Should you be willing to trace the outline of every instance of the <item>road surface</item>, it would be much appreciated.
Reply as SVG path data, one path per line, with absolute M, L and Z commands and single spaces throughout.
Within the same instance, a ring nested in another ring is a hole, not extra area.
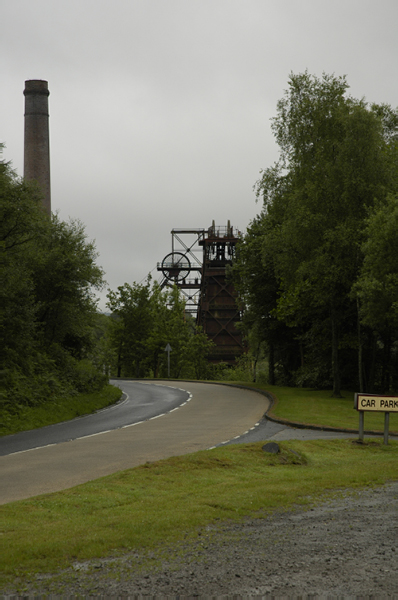
M 116 404 L 88 415 L 53 425 L 19 433 L 14 435 L 5 436 L 0 438 L 0 456 L 1 456 L 68 441 L 129 426 L 158 416 L 175 409 L 188 400 L 190 396 L 189 392 L 173 387 L 161 386 L 155 383 L 144 384 L 133 381 L 123 381 L 120 385 L 124 392 L 123 398 Z M 118 381 L 111 381 L 114 385 L 119 385 Z
M 174 410 L 138 423 L 110 431 L 92 434 L 80 438 L 15 453 L 0 457 L 0 504 L 60 490 L 148 462 L 206 449 L 238 437 L 259 423 L 269 406 L 269 399 L 255 391 L 220 385 L 191 382 L 160 382 L 156 382 L 169 388 L 177 385 L 190 393 L 190 400 Z M 120 382 L 121 386 L 129 392 L 131 382 Z M 148 382 L 140 382 L 141 386 L 148 386 Z

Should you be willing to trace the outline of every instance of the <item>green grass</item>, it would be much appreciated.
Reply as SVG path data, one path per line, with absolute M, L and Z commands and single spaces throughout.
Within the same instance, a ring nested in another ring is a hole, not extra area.
M 359 413 L 354 408 L 354 393 L 343 391 L 341 399 L 331 398 L 331 391 L 275 386 L 263 384 L 242 383 L 241 385 L 271 392 L 276 397 L 277 401 L 269 412 L 269 416 L 303 424 L 358 430 L 359 422 Z M 384 432 L 384 413 L 365 412 L 364 421 L 366 430 Z M 390 412 L 389 430 L 398 434 L 398 413 Z
M 13 413 L 5 410 L 0 411 L 0 435 L 6 435 L 37 428 L 72 419 L 79 416 L 92 413 L 93 412 L 115 403 L 121 397 L 122 393 L 120 389 L 111 385 L 107 385 L 102 390 L 88 394 L 81 394 L 74 396 L 47 402 L 35 407 L 21 407 L 17 413 Z
M 282 451 L 278 456 L 262 452 L 262 443 L 227 446 L 148 464 L 103 478 L 65 491 L 16 502 L 0 507 L 2 527 L 1 546 L 3 586 L 16 580 L 23 581 L 37 573 L 54 573 L 76 561 L 117 555 L 126 551 L 156 549 L 197 535 L 199 529 L 209 524 L 241 519 L 246 516 L 263 517 L 275 510 L 292 508 L 298 505 L 308 505 L 328 495 L 350 488 L 381 484 L 398 478 L 398 441 L 392 441 L 387 447 L 379 440 L 360 444 L 352 440 L 315 441 L 286 441 L 280 444 Z

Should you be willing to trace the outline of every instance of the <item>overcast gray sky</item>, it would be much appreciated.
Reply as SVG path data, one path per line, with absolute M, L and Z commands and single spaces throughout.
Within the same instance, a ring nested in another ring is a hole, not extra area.
M 99 255 L 98 263 L 104 268 L 110 289 L 145 278 L 171 249 L 171 228 L 207 228 L 214 219 L 219 226 L 229 221 L 242 231 L 261 208 L 255 201 L 253 187 L 261 169 L 271 165 L 278 157 L 269 122 L 276 113 L 276 104 L 286 88 L 289 73 L 308 71 L 319 76 L 324 72 L 347 76 L 351 95 L 398 106 L 398 0 L 61 0 L 0 0 L 0 54 L 1 76 L 0 113 L 0 140 L 7 145 L 3 158 L 11 160 L 19 175 L 23 175 L 24 83 L 26 79 L 43 79 L 49 82 L 52 207 L 64 221 L 71 217 L 84 222 L 89 239 L 95 239 Z M 105 306 L 103 293 L 100 306 Z

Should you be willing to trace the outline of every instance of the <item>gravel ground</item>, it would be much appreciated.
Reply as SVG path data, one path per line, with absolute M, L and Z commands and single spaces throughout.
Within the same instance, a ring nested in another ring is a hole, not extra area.
M 21 592 L 8 590 L 2 598 L 23 598 L 43 596 L 49 598 L 74 596 L 96 598 L 181 598 L 204 597 L 323 598 L 398 598 L 398 481 L 380 488 L 363 490 L 355 493 L 342 493 L 340 497 L 310 508 L 278 513 L 269 517 L 204 529 L 196 541 L 177 548 L 166 548 L 161 555 L 143 555 L 133 553 L 117 558 L 77 564 L 56 579 L 39 576 Z

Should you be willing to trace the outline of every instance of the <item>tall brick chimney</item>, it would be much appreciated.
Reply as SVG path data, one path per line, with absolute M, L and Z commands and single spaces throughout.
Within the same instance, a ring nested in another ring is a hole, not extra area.
M 49 141 L 48 82 L 41 80 L 26 80 L 24 92 L 25 100 L 25 123 L 24 146 L 24 178 L 28 180 L 38 180 L 43 193 L 43 205 L 46 212 L 51 216 L 50 160 Z

